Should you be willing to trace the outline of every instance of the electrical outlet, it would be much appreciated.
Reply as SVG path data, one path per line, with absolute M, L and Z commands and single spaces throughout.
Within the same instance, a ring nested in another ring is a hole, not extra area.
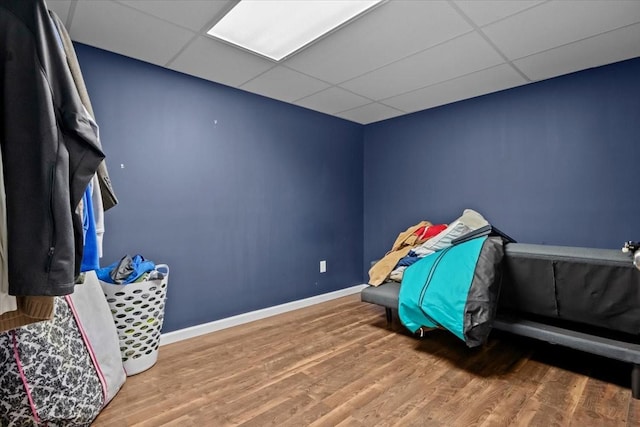
M 320 273 L 325 273 L 327 269 L 326 260 L 321 260 L 320 263 Z

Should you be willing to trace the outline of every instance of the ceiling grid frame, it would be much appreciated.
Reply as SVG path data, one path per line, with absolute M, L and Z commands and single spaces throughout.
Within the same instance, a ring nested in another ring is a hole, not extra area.
M 577 71 L 640 56 L 640 0 L 592 0 L 587 8 L 580 2 L 568 0 L 527 0 L 519 4 L 489 0 L 388 0 L 353 22 L 332 32 L 281 62 L 267 61 L 253 54 L 221 44 L 205 33 L 240 0 L 220 0 L 210 7 L 203 1 L 193 1 L 194 10 L 151 0 L 138 8 L 133 3 L 123 0 L 46 0 L 48 6 L 59 14 L 69 30 L 72 40 L 141 60 L 176 71 L 279 100 L 364 124 L 537 81 Z M 479 46 L 476 42 L 462 43 L 439 68 L 432 63 L 451 46 L 445 44 L 473 33 L 498 56 L 490 61 L 463 50 Z M 528 19 L 560 25 L 567 21 L 568 29 L 553 27 L 540 43 L 526 38 L 536 35 Z M 512 53 L 520 38 L 544 48 L 516 57 Z M 393 74 L 393 70 L 402 70 L 411 79 L 407 82 L 386 80 L 403 76 Z M 402 27 L 403 22 L 436 24 L 428 28 Z M 358 57 L 366 62 L 356 62 L 347 55 L 365 46 Z M 288 71 L 295 77 L 293 89 L 287 90 L 286 79 Z M 413 12 L 410 21 L 389 19 Z M 329 74 L 303 64 L 322 64 Z M 375 84 L 383 85 L 390 90 L 372 90 Z M 529 26 L 520 37 L 517 32 L 521 26 Z M 139 14 L 140 20 L 125 17 L 129 14 Z M 335 44 L 337 40 L 349 41 L 348 45 Z M 341 75 L 352 75 L 339 81 L 334 78 Z M 572 11 L 583 19 L 575 21 Z M 179 35 L 181 39 L 169 40 L 173 35 Z M 380 59 L 372 58 L 366 55 L 381 55 Z M 516 34 L 504 33 L 509 28 Z M 444 13 L 429 16 L 424 13 Z M 565 14 L 557 17 L 557 10 Z M 143 50 L 155 44 L 150 51 Z
M 451 6 L 458 11 L 458 12 L 474 29 L 488 44 L 492 46 L 495 51 L 503 58 L 506 63 L 510 66 L 528 82 L 532 82 L 532 80 L 516 66 L 482 30 L 481 27 L 476 24 L 453 0 L 448 0 Z M 506 19 L 517 14 L 517 13 L 521 13 L 524 11 L 521 11 L 514 14 L 501 19 Z M 535 5 L 530 8 L 536 7 L 540 5 Z

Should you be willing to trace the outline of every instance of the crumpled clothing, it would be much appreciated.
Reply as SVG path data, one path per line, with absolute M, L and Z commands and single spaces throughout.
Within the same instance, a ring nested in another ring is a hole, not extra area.
M 145 273 L 142 275 L 137 279 L 136 279 L 134 283 L 138 283 L 146 281 L 156 280 L 160 280 L 164 279 L 165 275 L 165 274 L 157 270 L 153 270 L 153 271 Z
M 432 231 L 441 230 L 440 232 L 423 243 L 411 250 L 410 254 L 414 254 L 418 259 L 423 258 L 452 245 L 453 240 L 479 228 L 489 224 L 483 216 L 477 212 L 471 209 L 465 209 L 460 217 L 447 226 L 439 225 L 429 227 L 424 231 Z M 398 262 L 394 269 L 389 274 L 389 279 L 399 282 L 402 282 L 404 271 L 408 266 L 402 265 Z M 401 261 L 405 258 L 403 258 L 398 261 Z
M 424 257 L 429 255 L 436 251 L 443 249 L 452 245 L 453 240 L 481 227 L 489 224 L 483 216 L 477 212 L 471 209 L 465 209 L 460 217 L 454 221 L 441 232 L 437 235 L 431 238 L 413 250 L 420 257 Z
M 389 278 L 391 280 L 400 283 L 402 282 L 404 271 L 409 267 L 401 266 L 395 269 L 390 273 Z
M 410 251 L 408 255 L 400 260 L 397 265 L 398 266 L 402 266 L 407 267 L 418 261 L 420 258 L 412 251 Z
M 426 240 L 435 236 L 447 228 L 448 224 L 440 224 L 436 225 L 425 226 L 420 228 L 416 230 L 414 234 L 418 235 L 420 240 Z
M 139 254 L 132 257 L 126 255 L 120 260 L 106 267 L 96 270 L 96 273 L 99 279 L 105 282 L 115 284 L 127 284 L 135 282 L 143 275 L 152 271 L 155 270 L 155 263 L 151 261 L 146 260 Z
M 399 260 L 406 256 L 410 250 L 424 241 L 415 232 L 422 227 L 427 227 L 433 225 L 427 221 L 421 221 L 421 222 L 409 228 L 398 235 L 391 249 L 382 259 L 372 266 L 369 272 L 370 279 L 369 284 L 373 286 L 378 286 L 384 282 L 397 264 Z

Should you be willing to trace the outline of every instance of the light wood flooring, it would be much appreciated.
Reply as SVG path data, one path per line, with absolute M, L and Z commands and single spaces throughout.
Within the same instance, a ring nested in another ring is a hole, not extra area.
M 95 421 L 94 426 L 356 426 L 640 426 L 640 400 L 631 399 L 629 365 L 556 346 L 494 331 L 487 345 L 479 349 L 470 349 L 445 331 L 434 331 L 421 341 L 406 334 L 396 319 L 392 329 L 387 329 L 383 307 L 360 302 L 358 294 L 162 347 L 157 364 L 148 371 L 129 378 L 120 392 Z

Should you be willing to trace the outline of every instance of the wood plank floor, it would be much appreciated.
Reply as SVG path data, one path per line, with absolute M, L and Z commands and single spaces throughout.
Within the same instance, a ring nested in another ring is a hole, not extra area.
M 444 331 L 434 331 L 421 341 L 407 335 L 396 320 L 391 330 L 387 328 L 383 308 L 360 302 L 358 294 L 162 347 L 157 364 L 150 370 L 129 378 L 120 392 L 95 421 L 94 426 L 403 426 L 640 426 L 640 401 L 630 398 L 630 365 L 556 346 L 494 331 L 487 345 L 479 349 L 468 349 L 463 343 Z

